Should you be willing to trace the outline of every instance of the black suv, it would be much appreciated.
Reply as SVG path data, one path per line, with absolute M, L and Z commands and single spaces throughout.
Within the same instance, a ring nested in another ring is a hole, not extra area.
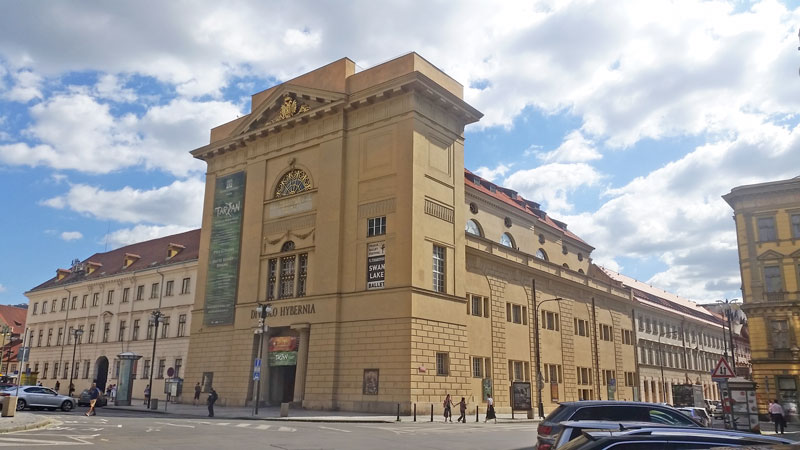
M 589 431 L 562 447 L 563 450 L 682 450 L 690 449 L 695 450 L 718 448 L 744 447 L 753 448 L 788 448 L 783 444 L 792 444 L 791 440 L 775 437 L 728 430 L 718 430 L 694 427 L 690 428 L 667 427 L 667 428 L 642 429 L 622 431 Z
M 583 420 L 606 421 L 643 422 L 685 427 L 700 427 L 700 425 L 679 411 L 673 408 L 652 403 L 617 401 L 579 401 L 575 402 L 563 402 L 540 423 L 537 430 L 537 450 L 551 450 L 557 436 L 561 430 L 560 422 Z

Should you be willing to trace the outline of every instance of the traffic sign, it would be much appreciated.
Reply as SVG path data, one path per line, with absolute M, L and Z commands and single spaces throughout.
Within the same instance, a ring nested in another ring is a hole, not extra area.
M 255 370 L 253 374 L 253 380 L 256 381 L 260 380 L 260 372 L 259 370 Z
M 172 378 L 175 373 L 175 372 L 174 368 L 171 367 L 167 369 L 167 376 L 170 378 Z
M 734 372 L 723 356 L 719 361 L 714 369 L 711 374 L 711 378 L 730 378 L 735 377 Z
M 256 358 L 255 360 L 254 367 L 259 368 L 261 367 L 261 362 L 263 361 L 259 358 Z

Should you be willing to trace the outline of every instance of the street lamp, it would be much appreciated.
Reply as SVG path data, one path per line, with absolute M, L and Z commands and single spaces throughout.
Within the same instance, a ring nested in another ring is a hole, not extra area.
M 680 332 L 677 330 L 675 331 L 666 332 L 658 334 L 659 354 L 659 359 L 661 375 L 662 394 L 662 398 L 663 402 L 667 402 L 667 395 L 665 378 L 664 371 L 664 358 L 663 347 L 661 344 L 661 338 L 668 336 L 673 337 Z
M 735 374 L 736 370 L 736 365 L 735 348 L 732 329 L 732 311 L 734 307 L 738 307 L 737 303 L 738 299 L 732 299 L 730 300 L 727 299 L 723 300 L 718 300 L 717 303 L 724 305 L 722 310 L 724 313 L 724 317 L 727 321 L 728 327 L 728 336 L 730 344 L 732 366 Z M 724 330 L 725 324 L 723 319 L 723 341 L 726 342 Z M 725 350 L 725 356 L 727 360 L 727 347 Z
M 3 341 L 2 347 L 3 351 L 0 355 L 0 373 L 4 374 L 5 376 L 5 372 L 3 372 L 3 355 L 5 351 L 6 337 L 6 336 L 10 336 L 12 335 L 10 326 L 4 325 L 0 330 L 0 335 L 1 333 L 3 337 Z
M 149 322 L 154 324 L 153 346 L 149 378 L 150 395 L 147 399 L 147 408 L 150 409 L 150 401 L 152 397 L 153 393 L 153 371 L 155 367 L 155 359 L 156 347 L 158 332 L 158 324 L 163 321 L 165 315 L 159 310 L 153 310 L 150 317 Z
M 538 316 L 539 306 L 548 302 L 555 302 L 563 300 L 563 298 L 559 297 L 544 300 L 537 303 L 535 285 L 535 279 L 533 285 L 533 294 L 532 294 L 534 310 L 534 331 L 536 338 L 536 350 L 537 378 L 538 406 L 538 411 L 539 417 L 544 418 L 544 411 L 542 394 L 543 386 L 540 352 L 540 336 L 538 320 L 539 314 Z
M 73 383 L 73 379 L 75 371 L 75 357 L 77 344 L 78 340 L 83 333 L 83 329 L 77 328 L 72 330 L 73 340 L 73 348 L 72 363 L 70 367 L 70 376 L 68 388 L 69 395 L 72 396 L 74 391 Z
M 254 408 L 254 415 L 258 415 L 259 410 L 261 377 L 261 369 L 263 346 L 263 338 L 269 327 L 265 323 L 265 319 L 272 309 L 270 305 L 264 304 L 257 307 L 259 313 L 258 328 L 253 332 L 259 336 L 258 359 L 257 358 L 258 365 L 254 365 L 254 377 L 257 372 L 259 377 L 256 381 L 256 396 Z

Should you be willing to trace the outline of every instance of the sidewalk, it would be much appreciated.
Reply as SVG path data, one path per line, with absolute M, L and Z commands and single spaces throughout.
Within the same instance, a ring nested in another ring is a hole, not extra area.
M 254 415 L 253 407 L 227 407 L 215 405 L 215 419 L 261 420 L 278 421 L 333 422 L 368 423 L 394 423 L 398 420 L 396 415 L 377 414 L 347 411 L 329 411 L 307 410 L 299 408 L 290 408 L 288 417 L 280 417 L 280 407 L 270 406 L 259 408 L 259 415 Z M 145 414 L 207 417 L 208 411 L 205 403 L 195 406 L 191 404 L 166 403 L 159 400 L 159 410 L 149 410 L 142 404 L 143 400 L 137 399 L 132 406 L 114 406 L 110 404 L 101 409 L 133 412 Z M 512 421 L 511 414 L 498 414 L 498 422 L 537 422 L 538 420 L 527 419 L 524 413 L 515 413 L 515 417 Z M 417 414 L 417 423 L 430 423 L 430 414 Z M 401 416 L 401 422 L 414 423 L 414 416 Z M 475 423 L 475 416 L 473 412 L 472 416 L 467 415 L 467 423 Z M 434 422 L 443 422 L 442 415 L 434 415 Z M 479 419 L 482 423 L 484 418 L 480 413 Z
M 52 418 L 31 413 L 17 412 L 14 417 L 0 417 L 0 433 L 7 433 L 43 427 L 55 422 Z

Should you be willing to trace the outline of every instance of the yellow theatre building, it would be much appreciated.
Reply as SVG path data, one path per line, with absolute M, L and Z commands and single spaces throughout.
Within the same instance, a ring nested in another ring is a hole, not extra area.
M 591 246 L 531 202 L 464 169 L 464 127 L 479 120 L 481 113 L 463 101 L 463 86 L 418 55 L 412 53 L 360 72 L 353 61 L 345 58 L 252 96 L 251 113 L 211 130 L 210 143 L 191 152 L 208 165 L 195 301 L 185 373 L 187 383 L 215 387 L 222 405 L 251 405 L 257 395 L 265 404 L 292 403 L 306 408 L 385 412 L 409 413 L 414 405 L 440 413 L 445 394 L 466 398 L 472 412 L 491 393 L 500 412 L 510 412 L 513 382 L 530 382 L 530 410 L 537 402 L 536 367 L 542 362 L 542 400 L 547 414 L 558 401 L 585 399 L 636 399 L 635 332 L 630 291 L 592 276 Z M 258 334 L 258 304 L 271 305 L 265 334 Z M 263 348 L 259 388 L 254 376 L 260 338 Z M 525 398 L 524 384 L 515 384 L 515 395 Z M 539 337 L 541 361 L 536 360 Z

